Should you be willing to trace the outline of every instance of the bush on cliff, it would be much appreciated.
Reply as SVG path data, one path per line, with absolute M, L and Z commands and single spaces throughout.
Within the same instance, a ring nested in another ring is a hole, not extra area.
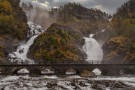
M 108 60 L 125 63 L 131 63 L 135 62 L 135 8 L 134 10 L 135 6 L 135 0 L 130 0 L 128 1 L 121 6 L 121 7 L 117 9 L 117 13 L 113 15 L 112 23 L 115 29 L 116 35 L 116 36 L 112 38 L 105 44 L 104 48 L 106 53 L 105 54 L 105 59 Z

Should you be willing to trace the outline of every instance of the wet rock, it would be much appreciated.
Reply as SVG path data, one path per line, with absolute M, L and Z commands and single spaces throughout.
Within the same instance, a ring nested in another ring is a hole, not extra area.
M 24 53 L 24 48 L 20 50 L 19 51 L 20 55 L 22 53 Z
M 3 77 L 2 80 L 0 76 L 0 90 L 3 88 L 6 90 L 36 90 L 40 88 L 43 90 L 89 90 L 87 89 L 92 90 L 92 89 L 97 90 L 106 90 L 106 88 L 109 88 L 111 90 L 133 90 L 135 89 L 130 89 L 131 86 L 129 87 L 129 86 L 124 84 L 124 82 L 120 81 L 106 80 L 102 80 L 98 79 L 98 80 L 81 78 L 77 79 L 79 78 L 75 78 L 69 79 L 71 78 L 65 78 L 55 79 L 48 77 L 50 78 L 43 77 L 45 76 L 37 77 L 31 77 L 21 76 L 17 76 L 19 77 L 18 79 L 14 79 L 10 80 L 12 78 L 6 77 L 8 78 Z M 129 88 L 129 89 L 125 89 L 125 88 Z
M 124 88 L 126 85 L 124 83 L 120 82 L 115 82 L 113 86 L 116 88 Z
M 69 90 L 65 88 L 66 87 L 60 86 L 55 86 L 47 90 Z
M 106 80 L 108 81 L 104 80 L 101 80 L 103 81 L 92 81 L 88 82 L 91 83 L 93 89 L 102 90 L 103 90 L 107 87 L 110 87 L 112 89 L 110 90 L 114 90 L 118 88 L 122 88 L 129 87 L 122 82 L 118 81 L 112 81 Z
M 48 82 L 46 86 L 48 87 L 46 88 L 51 88 L 55 86 L 56 86 L 58 85 L 54 82 Z
M 3 88 L 5 87 L 1 88 L 1 90 L 6 90 Z
M 81 45 L 84 45 L 85 43 L 85 39 L 83 37 L 80 42 Z
M 80 83 L 79 81 L 79 85 L 83 87 L 86 87 L 86 85 L 87 87 L 86 82 L 81 81 Z
M 102 84 L 93 84 L 92 87 L 93 89 L 100 90 L 105 90 L 106 86 Z
M 75 82 L 76 84 L 76 81 L 74 80 L 72 81 L 71 82 L 71 86 L 76 86 Z

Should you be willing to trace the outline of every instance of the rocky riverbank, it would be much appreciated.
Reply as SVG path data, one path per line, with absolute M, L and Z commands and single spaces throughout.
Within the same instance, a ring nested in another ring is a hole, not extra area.
M 135 78 L 117 77 L 107 77 L 89 78 L 83 78 L 79 76 L 70 76 L 59 78 L 61 77 L 53 76 L 42 76 L 38 77 L 22 76 L 0 76 L 0 90 L 38 90 L 36 89 L 41 90 L 134 90 L 135 88 L 135 84 L 133 83 L 135 79 Z

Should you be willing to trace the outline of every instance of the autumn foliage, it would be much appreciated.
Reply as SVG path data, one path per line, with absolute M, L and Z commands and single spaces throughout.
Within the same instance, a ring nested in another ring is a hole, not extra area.
M 0 35 L 4 35 L 6 34 L 18 39 L 22 39 L 25 35 L 26 34 L 27 26 L 25 23 L 20 20 L 17 19 L 19 19 L 15 13 L 16 13 L 17 9 L 16 7 L 16 11 L 13 7 L 14 6 L 11 6 L 10 2 L 7 0 L 1 0 L 0 3 Z

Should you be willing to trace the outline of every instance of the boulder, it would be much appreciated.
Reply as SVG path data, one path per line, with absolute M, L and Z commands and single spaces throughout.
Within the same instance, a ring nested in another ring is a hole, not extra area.
M 93 84 L 92 87 L 93 89 L 100 90 L 105 90 L 106 86 L 101 84 Z
M 92 72 L 87 70 L 83 70 L 80 75 L 80 76 L 85 77 L 96 77 L 96 75 Z

